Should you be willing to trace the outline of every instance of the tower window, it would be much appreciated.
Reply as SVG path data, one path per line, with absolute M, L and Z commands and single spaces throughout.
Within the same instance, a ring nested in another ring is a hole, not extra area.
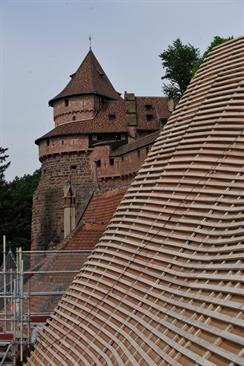
M 153 106 L 150 104 L 146 104 L 145 107 L 146 110 L 148 111 L 153 109 Z
M 114 160 L 115 159 L 111 158 L 109 160 L 110 165 L 113 166 L 114 164 Z
M 152 121 L 153 119 L 153 115 L 151 114 L 147 114 L 146 117 L 147 121 Z
M 114 113 L 110 113 L 109 116 L 109 120 L 115 120 L 116 118 L 116 114 Z
M 64 100 L 65 107 L 67 107 L 69 104 L 69 100 L 67 99 Z
M 97 160 L 96 162 L 96 166 L 99 167 L 101 167 L 101 160 Z

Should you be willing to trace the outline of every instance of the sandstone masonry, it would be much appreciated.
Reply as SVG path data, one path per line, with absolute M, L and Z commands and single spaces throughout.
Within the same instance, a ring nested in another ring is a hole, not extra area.
M 64 212 L 72 212 L 72 217 L 77 225 L 86 206 L 93 192 L 100 190 L 104 191 L 120 187 L 128 187 L 140 167 L 157 136 L 160 129 L 165 123 L 170 115 L 168 99 L 164 97 L 138 97 L 131 93 L 125 93 L 124 99 L 117 93 L 91 50 L 90 50 L 84 60 L 63 91 L 49 101 L 49 105 L 53 107 L 55 128 L 40 138 L 36 142 L 39 147 L 39 157 L 42 164 L 42 175 L 33 199 L 32 238 L 32 250 L 52 248 L 64 238 Z M 74 193 L 72 211 L 67 206 L 68 199 L 64 200 L 64 190 L 68 185 Z M 68 224 L 66 216 L 66 229 L 73 226 Z

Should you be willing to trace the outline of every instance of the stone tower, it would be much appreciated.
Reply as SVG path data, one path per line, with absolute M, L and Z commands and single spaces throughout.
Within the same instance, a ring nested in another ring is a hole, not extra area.
M 115 90 L 92 51 L 90 50 L 76 72 L 71 75 L 71 79 L 65 88 L 55 97 L 49 101 L 49 105 L 53 107 L 55 128 L 35 141 L 39 148 L 39 156 L 42 163 L 42 173 L 40 182 L 34 196 L 32 222 L 32 249 L 47 249 L 59 242 L 77 225 L 92 194 L 96 189 L 105 190 L 128 185 L 134 177 L 145 158 L 149 148 L 153 143 L 161 126 L 165 124 L 170 114 L 167 97 L 137 97 L 132 93 L 125 92 L 124 99 Z
M 36 142 L 39 146 L 39 157 L 42 164 L 42 171 L 40 183 L 35 193 L 33 201 L 32 236 L 32 249 L 48 249 L 64 238 L 64 192 L 65 188 L 69 183 L 76 196 L 75 205 L 75 221 L 77 222 L 96 185 L 94 169 L 94 160 L 90 160 L 91 150 L 88 145 L 91 137 L 88 123 L 94 118 L 107 102 L 119 100 L 120 96 L 115 90 L 96 58 L 91 49 L 75 73 L 71 75 L 71 79 L 62 92 L 48 102 L 53 109 L 55 128 L 48 134 L 39 138 Z M 61 131 L 66 128 L 66 133 Z M 78 129 L 72 132 L 72 128 Z

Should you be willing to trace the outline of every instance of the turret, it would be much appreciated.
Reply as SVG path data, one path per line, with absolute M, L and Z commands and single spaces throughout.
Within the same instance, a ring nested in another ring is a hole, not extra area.
M 107 76 L 96 58 L 91 49 L 88 53 L 76 72 L 70 75 L 71 79 L 64 89 L 59 94 L 49 101 L 49 105 L 53 107 L 55 126 L 75 121 L 92 120 L 102 107 L 105 101 L 117 100 L 121 99 L 119 95 L 115 90 Z

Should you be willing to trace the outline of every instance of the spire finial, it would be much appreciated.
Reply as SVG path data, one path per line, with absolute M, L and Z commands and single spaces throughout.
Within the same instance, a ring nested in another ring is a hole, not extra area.
M 91 43 L 92 39 L 90 34 L 89 39 L 89 49 L 92 50 L 92 46 Z

